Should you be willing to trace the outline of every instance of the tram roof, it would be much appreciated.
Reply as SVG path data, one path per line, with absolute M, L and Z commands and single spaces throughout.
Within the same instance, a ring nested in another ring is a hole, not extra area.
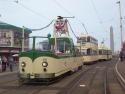
M 82 34 L 78 37 L 80 38 L 85 37 L 90 37 L 96 39 L 96 38 L 90 35 L 86 34 Z
M 104 44 L 100 44 L 99 46 L 98 44 L 98 49 L 100 49 L 111 50 Z
M 6 23 L 0 21 L 0 29 L 10 29 L 20 31 L 22 31 L 22 29 L 23 28 L 19 27 Z M 26 28 L 25 27 L 25 32 L 31 33 L 32 31 L 30 29 Z
M 78 39 L 82 38 L 80 39 L 87 37 L 85 38 L 89 37 L 92 38 L 97 41 L 98 41 L 96 38 L 90 35 L 86 34 L 81 34 L 78 38 Z
M 56 39 L 62 40 L 68 43 L 70 43 L 72 39 L 71 37 L 56 37 Z M 54 43 L 55 39 L 53 36 L 50 41 L 52 43 Z

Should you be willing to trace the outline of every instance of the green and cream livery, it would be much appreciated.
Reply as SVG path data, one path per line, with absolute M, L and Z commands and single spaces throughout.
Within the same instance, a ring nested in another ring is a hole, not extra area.
M 69 72 L 73 72 L 77 70 L 82 68 L 83 62 L 82 58 L 79 51 L 75 49 L 72 38 L 69 36 L 68 31 L 67 24 L 67 20 L 61 19 L 63 18 L 58 18 L 55 23 L 54 26 L 55 30 L 54 31 L 54 35 L 52 38 L 50 35 L 47 37 L 36 37 L 38 36 L 29 37 L 33 39 L 33 48 L 28 51 L 21 52 L 19 56 L 19 78 L 22 80 L 29 80 L 34 79 L 39 80 L 52 79 L 58 77 L 60 77 L 65 74 Z M 37 42 L 36 44 L 38 38 L 45 38 L 47 39 L 40 42 L 39 41 L 39 47 L 36 46 Z

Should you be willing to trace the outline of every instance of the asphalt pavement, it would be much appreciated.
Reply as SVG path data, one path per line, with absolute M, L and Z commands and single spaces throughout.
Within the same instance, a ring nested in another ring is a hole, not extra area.
M 6 67 L 6 71 L 2 72 L 0 72 L 0 76 L 2 76 L 15 73 L 18 71 L 18 64 L 14 64 L 13 67 L 13 71 L 10 71 L 10 70 L 9 66 Z

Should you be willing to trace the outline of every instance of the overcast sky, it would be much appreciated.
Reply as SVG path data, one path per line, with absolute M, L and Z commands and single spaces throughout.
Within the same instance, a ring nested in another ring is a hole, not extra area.
M 85 31 L 81 23 L 84 23 L 86 27 L 89 34 L 97 38 L 99 42 L 100 43 L 103 39 L 105 40 L 105 44 L 109 47 L 109 30 L 110 26 L 113 26 L 114 32 L 115 50 L 119 50 L 120 48 L 120 40 L 119 21 L 119 15 L 118 4 L 115 3 L 119 0 L 18 0 L 20 2 L 16 3 L 15 1 L 18 1 L 16 0 L 0 0 L 0 15 L 1 13 L 0 21 L 1 21 L 21 27 L 24 26 L 30 28 L 39 28 L 43 27 L 48 24 L 59 15 L 64 16 L 75 16 L 75 18 L 73 19 L 69 19 L 71 25 L 74 31 L 77 36 L 81 34 L 81 33 L 85 33 Z M 53 28 L 51 25 L 50 27 L 45 29 L 41 31 L 35 31 L 30 35 L 45 35 L 53 32 Z M 125 0 L 121 0 L 122 14 L 123 18 L 125 15 Z M 123 35 L 125 35 L 125 18 L 122 23 L 123 23 Z M 72 33 L 70 33 L 73 38 L 75 39 L 75 38 Z M 124 38 L 125 41 L 125 36 L 123 36 Z

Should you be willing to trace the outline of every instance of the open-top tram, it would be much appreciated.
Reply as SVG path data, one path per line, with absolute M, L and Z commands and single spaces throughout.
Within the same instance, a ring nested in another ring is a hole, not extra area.
M 50 37 L 50 35 L 47 37 L 43 37 L 37 36 L 29 37 L 33 40 L 32 47 L 30 50 L 22 52 L 19 55 L 19 82 L 22 83 L 29 81 L 33 81 L 31 80 L 38 81 L 43 81 L 43 82 L 52 80 L 62 76 L 67 73 L 72 72 L 74 72 L 82 68 L 83 62 L 82 58 L 79 52 L 75 50 L 75 49 L 72 38 L 68 35 L 67 36 L 68 29 L 66 29 L 67 27 L 65 29 L 65 30 L 60 32 L 64 34 L 63 36 L 57 36 L 56 32 L 58 31 L 56 29 L 53 37 Z M 60 21 L 65 23 L 63 29 L 67 23 L 67 21 L 63 19 L 57 19 L 59 24 Z M 37 43 L 37 39 L 45 39 Z M 65 34 L 66 32 L 67 34 Z

